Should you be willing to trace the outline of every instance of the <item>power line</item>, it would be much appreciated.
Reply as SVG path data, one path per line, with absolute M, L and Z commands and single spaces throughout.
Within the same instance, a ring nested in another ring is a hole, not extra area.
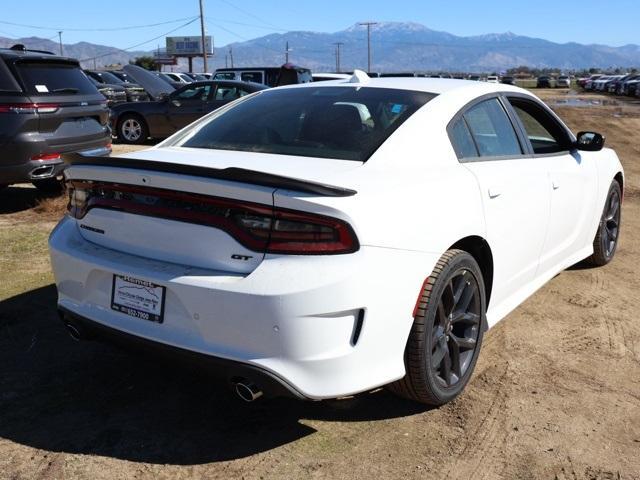
M 285 30 L 279 27 L 264 20 L 257 16 L 251 12 L 244 9 L 234 4 L 227 0 L 221 0 L 222 2 L 243 13 L 257 20 L 262 23 L 271 27 L 274 27 L 281 30 Z
M 197 16 L 182 25 L 162 34 L 150 39 L 132 46 L 124 48 L 125 49 L 113 48 L 114 50 L 124 52 L 141 46 L 166 36 L 198 20 L 201 17 Z M 114 51 L 111 51 L 106 53 L 92 57 L 87 58 L 79 60 L 82 62 L 92 60 L 114 54 Z
M 290 29 L 278 28 L 261 25 L 253 24 L 231 20 L 218 18 L 216 16 L 215 21 L 220 22 L 250 27 L 262 29 L 270 31 L 288 32 L 291 31 Z M 205 17 L 209 20 L 215 20 L 208 17 Z
M 0 24 L 10 25 L 27 28 L 43 30 L 62 31 L 76 31 L 80 32 L 97 31 L 118 31 L 159 26 L 178 22 L 190 19 L 191 17 L 186 17 L 178 19 L 150 24 L 118 27 L 94 28 L 85 28 L 87 29 L 68 27 L 47 27 L 24 24 L 4 21 L 0 21 Z

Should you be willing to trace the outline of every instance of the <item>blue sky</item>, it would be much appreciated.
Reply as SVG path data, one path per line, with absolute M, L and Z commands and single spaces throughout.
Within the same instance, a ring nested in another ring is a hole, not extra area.
M 466 0 L 444 1 L 420 0 L 323 0 L 319 1 L 299 0 L 204 0 L 207 31 L 213 35 L 216 46 L 289 30 L 304 30 L 332 32 L 344 29 L 359 21 L 412 21 L 422 23 L 435 30 L 441 30 L 460 35 L 471 35 L 511 31 L 518 34 L 543 38 L 558 42 L 598 43 L 618 46 L 630 43 L 640 44 L 640 0 L 617 0 L 611 3 L 591 0 L 534 1 L 492 0 Z M 125 48 L 144 42 L 179 27 L 198 14 L 198 0 L 114 0 L 102 1 L 80 0 L 27 0 L 11 2 L 4 0 L 0 20 L 0 36 L 16 37 L 35 36 L 57 39 L 57 29 L 63 30 L 63 43 L 85 41 Z M 174 31 L 173 35 L 194 35 L 199 33 L 198 21 Z M 98 31 L 104 29 L 168 22 L 179 19 L 183 20 L 156 26 L 119 31 Z M 135 49 L 150 50 L 165 43 L 161 37 Z M 30 25 L 26 27 L 1 22 Z M 92 29 L 88 31 L 75 31 L 71 29 Z

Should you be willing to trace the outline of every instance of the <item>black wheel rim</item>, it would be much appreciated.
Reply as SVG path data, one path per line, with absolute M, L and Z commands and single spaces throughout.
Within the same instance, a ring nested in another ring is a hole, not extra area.
M 618 192 L 614 190 L 611 193 L 608 199 L 604 216 L 602 237 L 604 250 L 607 257 L 610 257 L 615 251 L 619 234 L 620 218 L 620 198 Z
M 472 273 L 465 269 L 461 269 L 451 276 L 439 300 L 434 321 L 431 343 L 431 367 L 439 384 L 445 388 L 451 388 L 460 382 L 471 365 L 477 346 L 481 315 L 481 303 L 478 282 Z

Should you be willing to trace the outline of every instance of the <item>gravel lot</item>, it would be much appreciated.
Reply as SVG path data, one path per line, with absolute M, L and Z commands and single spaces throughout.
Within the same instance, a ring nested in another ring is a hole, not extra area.
M 326 478 L 569 479 L 640 479 L 640 283 L 637 270 L 640 266 L 640 107 L 622 102 L 611 106 L 555 107 L 574 131 L 594 129 L 607 135 L 607 144 L 616 148 L 627 171 L 621 243 L 615 261 L 603 269 L 590 269 L 577 266 L 559 275 L 487 334 L 476 371 L 466 392 L 453 403 L 433 411 L 398 399 L 382 390 L 351 399 L 313 403 L 276 399 L 245 405 L 197 372 L 185 370 L 93 343 L 74 343 L 65 333 L 55 315 L 55 293 L 46 250 L 46 238 L 64 206 L 64 199 L 43 198 L 27 186 L 11 187 L 0 196 L 0 479 L 39 479 Z M 565 99 L 567 91 L 540 91 L 543 99 Z

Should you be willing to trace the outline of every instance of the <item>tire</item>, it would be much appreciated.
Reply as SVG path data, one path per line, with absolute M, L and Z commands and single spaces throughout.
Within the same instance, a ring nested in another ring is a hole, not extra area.
M 44 193 L 51 194 L 56 194 L 62 192 L 64 188 L 64 180 L 56 177 L 39 180 L 35 180 L 31 183 L 40 191 Z
M 117 136 L 120 141 L 127 144 L 142 144 L 147 140 L 149 133 L 148 127 L 144 119 L 138 115 L 134 114 L 125 114 L 118 120 Z
M 596 234 L 593 241 L 593 248 L 594 252 L 587 260 L 592 266 L 603 266 L 609 263 L 613 258 L 617 249 L 621 223 L 621 186 L 615 179 L 611 185 L 607 196 Z
M 460 394 L 468 382 L 474 369 L 481 347 L 485 323 L 486 295 L 482 274 L 476 260 L 463 250 L 449 250 L 439 260 L 431 275 L 424 284 L 405 351 L 405 377 L 387 386 L 392 392 L 402 397 L 428 405 L 438 406 L 450 402 Z M 449 385 L 447 381 L 446 365 L 449 365 Z

